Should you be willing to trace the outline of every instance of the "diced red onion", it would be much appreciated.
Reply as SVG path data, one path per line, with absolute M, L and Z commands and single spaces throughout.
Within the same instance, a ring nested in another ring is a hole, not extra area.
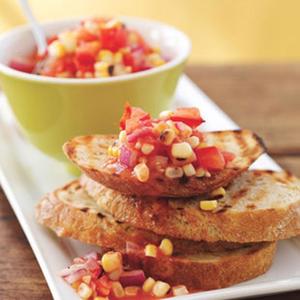
M 81 269 L 85 270 L 86 268 L 84 264 L 73 264 L 75 265 L 71 265 L 71 266 L 60 271 L 60 276 L 65 277 L 63 276 L 67 276 L 78 271 L 79 270 L 83 270 Z
M 129 149 L 124 145 L 121 146 L 120 155 L 120 163 L 121 163 L 128 167 L 133 167 L 136 165 L 137 157 L 137 153 Z
M 80 279 L 84 276 L 88 275 L 88 271 L 84 269 L 80 269 L 82 270 L 79 270 L 67 276 L 64 276 L 63 279 L 70 284 L 72 284 Z
M 119 280 L 122 285 L 122 286 L 126 287 L 127 286 L 141 286 L 144 282 L 146 278 L 143 270 L 135 270 L 131 271 L 127 271 L 122 273 Z
M 94 252 L 91 252 L 84 256 L 83 258 L 87 260 L 89 259 L 93 259 L 97 261 L 99 258 L 99 256 L 97 252 L 96 251 L 92 251 Z

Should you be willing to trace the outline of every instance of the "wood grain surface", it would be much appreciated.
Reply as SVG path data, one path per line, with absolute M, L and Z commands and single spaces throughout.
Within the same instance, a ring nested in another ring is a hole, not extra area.
M 268 147 L 270 154 L 285 168 L 300 176 L 300 65 L 252 65 L 250 66 L 192 66 L 187 69 L 188 75 L 224 110 L 242 127 L 250 128 L 263 137 Z M 19 224 L 4 194 L 0 188 L 0 300 L 17 300 L 22 299 L 27 300 L 48 300 L 52 298 L 41 271 Z M 256 298 L 260 300 L 300 299 L 300 291 Z

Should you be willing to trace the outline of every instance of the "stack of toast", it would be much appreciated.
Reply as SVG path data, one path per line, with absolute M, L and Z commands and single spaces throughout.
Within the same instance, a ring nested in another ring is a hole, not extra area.
M 206 290 L 224 287 L 250 279 L 266 272 L 271 265 L 276 249 L 276 241 L 300 234 L 300 181 L 289 173 L 247 169 L 265 150 L 261 140 L 249 130 L 236 131 L 210 132 L 204 133 L 207 144 L 216 145 L 234 154 L 236 158 L 230 163 L 230 167 L 201 178 L 194 177 L 168 178 L 161 176 L 145 183 L 138 181 L 125 170 L 119 171 L 110 167 L 110 158 L 106 151 L 115 141 L 118 136 L 98 135 L 84 136 L 73 138 L 64 145 L 64 151 L 68 158 L 79 167 L 83 174 L 80 178 L 46 195 L 37 206 L 36 215 L 39 222 L 53 230 L 59 237 L 68 237 L 123 253 L 127 258 L 127 263 L 134 268 L 142 268 L 148 276 L 165 281 L 173 285 L 184 284 L 191 290 Z M 173 255 L 152 257 L 146 256 L 143 250 L 146 244 L 158 245 L 166 237 L 173 243 Z M 208 211 L 199 207 L 199 203 L 208 199 L 218 200 L 218 207 Z M 215 192 L 225 187 L 226 194 Z

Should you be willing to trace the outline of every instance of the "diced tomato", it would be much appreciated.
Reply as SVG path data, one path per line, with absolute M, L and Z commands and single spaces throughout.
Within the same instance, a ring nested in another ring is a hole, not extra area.
M 123 57 L 124 64 L 131 67 L 133 72 L 136 72 L 148 69 L 150 68 L 145 64 L 145 54 L 143 49 L 141 48 L 137 48 L 128 53 L 125 53 Z
M 173 121 L 180 121 L 188 125 L 193 128 L 195 128 L 201 124 L 204 120 L 201 118 L 200 113 L 198 108 L 194 107 L 189 107 L 187 108 L 177 108 L 174 113 L 170 118 Z
M 131 110 L 131 118 L 138 118 L 138 119 L 143 121 L 144 120 L 150 120 L 150 114 L 146 112 L 142 109 L 138 107 L 132 107 Z
M 140 127 L 140 123 L 138 119 L 134 118 L 135 119 L 131 118 L 127 120 L 126 119 L 125 125 L 126 133 L 129 134 L 133 132 L 135 130 Z
M 201 148 L 196 148 L 195 150 L 199 166 L 210 171 L 219 171 L 224 169 L 225 167 L 225 160 L 223 155 L 221 151 L 217 147 L 213 146 L 209 147 Z
M 76 31 L 77 38 L 79 42 L 88 42 L 95 41 L 99 40 L 99 36 L 96 35 L 91 33 L 88 31 L 83 27 L 79 27 Z
M 11 60 L 9 66 L 14 69 L 23 72 L 28 73 L 32 73 L 34 69 L 35 65 L 35 61 L 32 59 L 28 58 L 24 58 L 18 57 L 20 58 L 15 58 Z
M 226 151 L 222 151 L 222 153 L 224 157 L 226 163 L 230 162 L 231 161 L 235 158 L 235 155 L 231 152 Z
M 127 43 L 127 31 L 123 28 L 103 28 L 101 32 L 101 40 L 103 48 L 109 50 L 113 52 L 115 52 L 122 48 L 126 47 Z
M 137 129 L 127 136 L 127 139 L 129 143 L 133 143 L 137 142 L 138 139 L 143 139 L 145 137 L 154 136 L 152 129 L 148 127 L 144 127 L 144 128 Z M 126 130 L 127 128 L 127 122 L 126 124 Z
M 99 42 L 95 41 L 91 42 L 82 44 L 76 49 L 75 56 L 75 64 L 78 69 L 82 71 L 93 71 L 93 66 L 96 60 L 96 56 L 101 46 Z
M 102 296 L 108 296 L 110 294 L 111 286 L 112 288 L 112 283 L 106 275 L 104 275 L 95 281 L 96 285 L 96 289 L 98 293 Z
M 125 104 L 124 110 L 122 116 L 120 120 L 120 128 L 121 130 L 125 130 L 126 120 L 128 120 L 130 118 L 131 114 L 131 107 L 127 101 Z

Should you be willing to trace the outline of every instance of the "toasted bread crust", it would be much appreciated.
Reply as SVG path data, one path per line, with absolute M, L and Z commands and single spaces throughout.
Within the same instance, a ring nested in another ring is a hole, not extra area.
M 164 174 L 157 172 L 150 172 L 150 179 L 145 183 L 139 182 L 128 168 L 119 172 L 116 169 L 116 161 L 107 155 L 107 149 L 116 140 L 116 136 L 101 136 L 101 135 L 77 137 L 65 143 L 64 147 L 64 151 L 68 158 L 76 164 L 83 172 L 96 181 L 103 184 L 108 187 L 119 191 L 124 194 L 130 195 L 170 197 L 190 197 L 209 192 L 221 186 L 226 186 L 236 177 L 250 166 L 264 151 L 264 146 L 261 140 L 252 132 L 248 130 L 238 130 L 232 131 L 208 132 L 203 134 L 208 145 L 214 145 L 219 147 L 223 150 L 232 152 L 236 155 L 236 159 L 230 163 L 229 167 L 217 172 L 212 172 L 211 177 L 198 178 L 194 176 L 174 179 L 167 178 Z
M 183 199 L 162 199 L 126 196 L 97 183 L 84 175 L 81 179 L 81 183 L 89 194 L 94 198 L 104 211 L 108 212 L 117 220 L 126 222 L 136 227 L 149 230 L 161 235 L 168 235 L 173 237 L 198 241 L 203 240 L 211 242 L 220 241 L 227 241 L 239 243 L 244 243 L 264 241 L 275 241 L 279 239 L 285 239 L 300 234 L 300 181 L 296 178 L 285 172 L 260 171 L 247 171 L 237 178 L 228 186 L 226 195 L 220 202 L 220 210 L 215 212 L 206 212 L 199 209 L 199 197 L 187 200 Z M 289 202 L 283 201 L 289 199 Z
M 221 246 L 212 246 L 213 253 L 207 251 L 210 247 L 207 243 L 198 243 L 173 239 L 175 250 L 174 255 L 170 257 L 160 257 L 156 259 L 146 257 L 140 252 L 127 256 L 127 263 L 133 267 L 142 267 L 148 276 L 164 280 L 174 285 L 185 284 L 189 289 L 194 290 L 198 289 L 205 290 L 224 287 L 253 278 L 263 273 L 270 267 L 276 248 L 276 243 L 263 243 L 248 245 L 238 245 L 239 248 L 228 250 Z M 44 197 L 36 208 L 36 215 L 39 222 L 55 231 L 59 236 L 70 237 L 86 243 L 94 244 L 126 253 L 125 245 L 126 241 L 136 241 L 133 232 L 137 232 L 143 236 L 143 242 L 152 242 L 156 243 L 162 238 L 148 231 L 135 229 L 125 224 L 119 224 L 108 217 L 100 216 L 96 211 L 81 209 L 62 200 L 62 192 L 68 192 L 72 189 L 70 196 L 74 196 L 73 191 L 79 191 L 80 185 L 76 181 Z

